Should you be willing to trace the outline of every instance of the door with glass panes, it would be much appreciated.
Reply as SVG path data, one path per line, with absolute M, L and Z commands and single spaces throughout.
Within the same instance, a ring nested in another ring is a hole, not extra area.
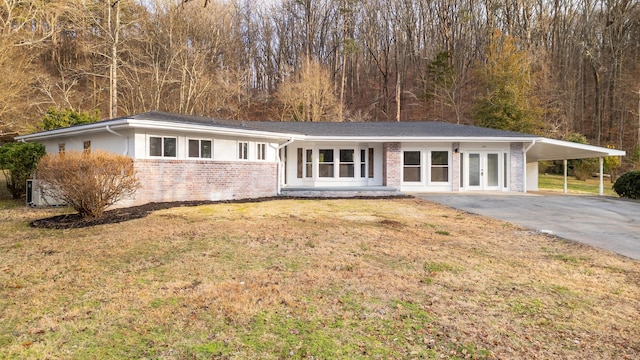
M 501 185 L 502 174 L 504 170 L 501 165 L 500 160 L 500 152 L 484 151 L 478 151 L 476 152 L 469 152 L 467 158 L 467 169 L 466 184 L 468 190 L 501 190 Z

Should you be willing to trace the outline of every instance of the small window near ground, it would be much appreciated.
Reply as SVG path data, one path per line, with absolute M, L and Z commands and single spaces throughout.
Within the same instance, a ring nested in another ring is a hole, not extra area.
M 177 157 L 177 138 L 173 137 L 149 137 L 149 156 L 170 157 Z
M 403 155 L 403 181 L 408 182 L 421 182 L 421 151 L 405 151 Z
M 257 143 L 259 144 L 256 144 L 257 155 L 257 159 L 260 160 L 265 160 L 266 158 L 266 144 L 262 143 Z
M 212 140 L 188 139 L 188 156 L 191 158 L 212 158 Z
M 431 151 L 431 182 L 448 182 L 448 169 L 449 155 L 448 151 Z
M 84 141 L 83 146 L 83 152 L 87 154 L 91 153 L 91 141 Z
M 248 158 L 248 142 L 239 142 L 238 145 L 238 158 L 243 160 L 247 160 Z
M 334 149 L 319 149 L 319 177 L 334 177 Z

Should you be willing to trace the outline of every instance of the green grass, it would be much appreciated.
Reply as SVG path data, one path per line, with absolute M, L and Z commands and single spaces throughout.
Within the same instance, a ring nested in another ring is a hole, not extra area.
M 599 194 L 599 179 L 576 180 L 574 177 L 568 176 L 567 179 L 567 188 L 569 193 L 595 194 Z M 539 190 L 544 191 L 563 192 L 564 182 L 563 176 L 559 175 L 540 174 L 538 178 L 538 184 Z M 604 179 L 603 188 L 605 195 L 618 197 L 618 196 L 612 189 L 612 185 L 609 179 Z

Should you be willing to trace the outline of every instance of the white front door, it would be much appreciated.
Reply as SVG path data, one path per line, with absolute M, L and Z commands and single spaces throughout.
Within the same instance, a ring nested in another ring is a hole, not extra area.
M 468 153 L 466 185 L 468 190 L 500 190 L 501 186 L 502 172 L 504 171 L 501 166 L 500 159 L 500 152 L 484 151 L 479 151 L 477 152 L 470 152 Z

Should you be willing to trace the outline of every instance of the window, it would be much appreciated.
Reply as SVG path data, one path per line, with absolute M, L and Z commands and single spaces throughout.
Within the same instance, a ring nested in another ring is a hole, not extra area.
M 338 151 L 340 155 L 339 174 L 340 177 L 355 177 L 354 170 L 355 165 L 354 162 L 354 149 L 342 149 Z
M 313 152 L 310 148 L 306 150 L 305 165 L 305 177 L 308 178 L 312 178 L 313 176 Z
M 449 155 L 448 151 L 431 151 L 431 182 L 448 182 L 448 169 Z
M 503 153 L 503 186 L 505 189 L 508 188 L 508 155 L 507 153 Z
M 319 149 L 319 177 L 334 177 L 334 149 Z
M 248 159 L 248 142 L 239 142 L 238 145 L 238 158 L 241 159 L 245 160 Z
M 421 151 L 405 151 L 403 154 L 403 181 L 408 182 L 421 182 Z
M 361 149 L 360 152 L 360 175 L 363 179 L 364 178 L 367 176 L 366 169 L 366 151 L 365 149 Z
M 464 153 L 460 152 L 459 156 L 460 162 L 460 176 L 459 174 L 460 187 L 463 188 L 464 186 Z
M 368 178 L 374 178 L 374 150 L 373 148 L 369 148 L 368 151 Z
M 177 138 L 173 137 L 149 137 L 149 155 L 152 156 L 173 157 L 177 157 Z
M 257 159 L 260 160 L 265 160 L 266 158 L 266 144 L 262 143 L 257 143 L 259 144 L 256 144 L 257 155 Z
M 303 150 L 305 149 L 301 148 L 297 148 L 297 178 L 302 178 L 303 176 Z
M 91 153 L 91 141 L 84 141 L 83 146 L 83 152 L 87 154 Z
M 66 150 L 66 146 L 65 143 L 60 143 L 58 147 L 59 152 L 60 154 L 64 154 Z
M 191 158 L 212 158 L 212 141 L 210 140 L 188 139 L 188 156 Z

